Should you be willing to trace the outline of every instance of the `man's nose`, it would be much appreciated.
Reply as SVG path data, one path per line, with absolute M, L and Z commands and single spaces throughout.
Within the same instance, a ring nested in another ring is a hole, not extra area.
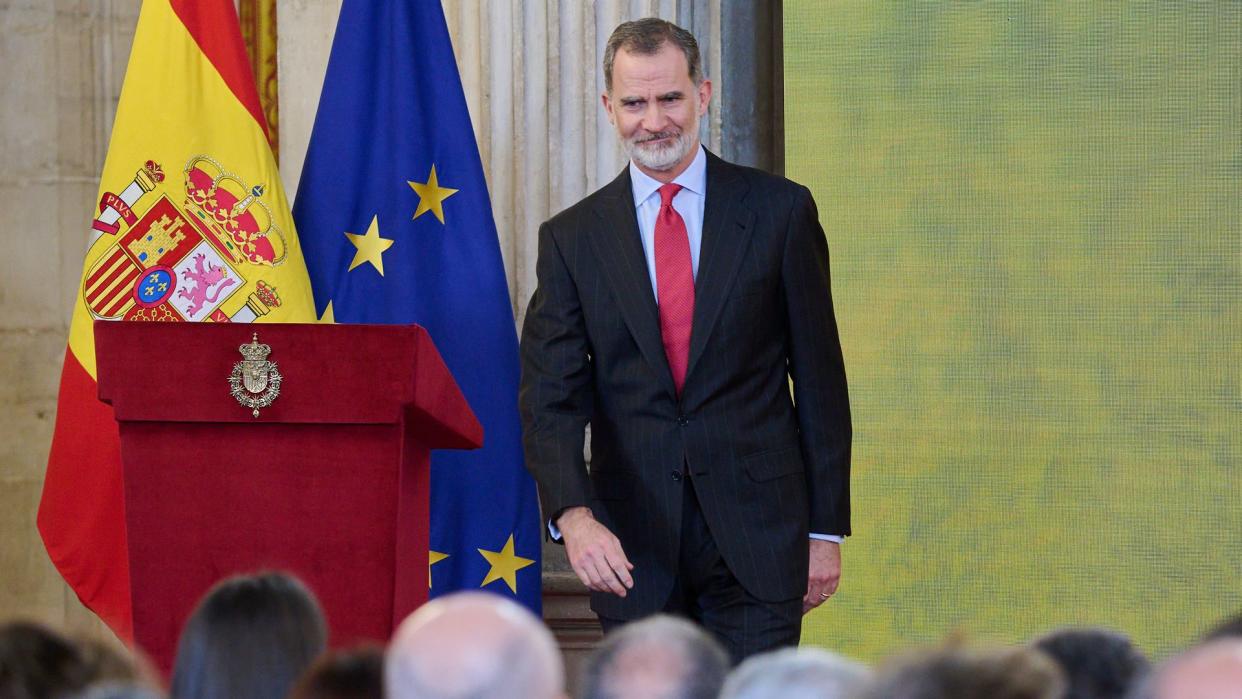
M 645 130 L 649 132 L 654 133 L 662 131 L 666 125 L 666 115 L 658 100 L 650 100 L 647 105 L 642 115 L 640 126 Z

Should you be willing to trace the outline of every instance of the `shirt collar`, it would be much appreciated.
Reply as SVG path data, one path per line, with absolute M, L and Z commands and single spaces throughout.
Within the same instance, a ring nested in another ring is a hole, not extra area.
M 706 176 L 706 155 L 705 150 L 700 143 L 696 157 L 687 168 L 672 181 L 685 189 L 700 196 L 705 196 Z M 660 188 L 664 183 L 652 178 L 644 173 L 631 161 L 629 166 L 635 207 L 640 206 Z

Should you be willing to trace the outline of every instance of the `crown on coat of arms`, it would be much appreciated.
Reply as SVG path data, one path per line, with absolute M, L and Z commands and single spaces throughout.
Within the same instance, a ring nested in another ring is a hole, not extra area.
M 143 187 L 144 191 L 151 191 L 155 185 L 164 182 L 165 175 L 161 166 L 153 160 L 147 160 L 142 168 L 138 173 L 138 179 L 149 181 L 149 186 L 145 183 L 140 183 Z
M 249 186 L 242 178 L 228 171 L 214 159 L 204 154 L 190 158 L 184 169 L 185 181 L 186 206 L 218 241 L 222 250 L 227 251 L 233 258 L 233 262 L 275 266 L 283 262 L 287 253 L 287 245 L 283 234 L 275 223 L 270 208 L 260 199 L 266 190 L 263 184 Z
M 263 304 L 269 308 L 276 308 L 282 305 L 279 296 L 274 288 L 263 280 L 257 280 L 254 294 Z
M 238 346 L 239 351 L 243 356 L 245 361 L 251 361 L 260 362 L 265 361 L 267 357 L 271 352 L 271 347 L 266 344 L 262 344 L 257 341 L 257 332 L 252 335 L 252 342 Z

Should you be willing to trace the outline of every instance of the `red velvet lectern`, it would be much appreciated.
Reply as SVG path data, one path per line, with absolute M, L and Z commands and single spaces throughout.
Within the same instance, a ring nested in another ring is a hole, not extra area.
M 482 445 L 482 429 L 424 329 L 416 326 L 100 322 L 95 327 L 100 399 L 112 405 L 120 430 L 135 639 L 166 672 L 171 666 L 180 629 L 202 594 L 224 576 L 263 569 L 288 570 L 303 578 L 318 596 L 329 622 L 334 646 L 366 639 L 386 640 L 397 622 L 428 598 L 429 449 L 472 449 Z M 255 332 L 282 376 L 278 397 L 256 417 L 231 394 L 230 376 Z

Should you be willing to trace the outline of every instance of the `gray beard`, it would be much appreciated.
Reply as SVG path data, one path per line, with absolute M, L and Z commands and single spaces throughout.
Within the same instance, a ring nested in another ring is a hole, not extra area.
M 686 129 L 682 131 L 672 143 L 666 146 L 657 148 L 649 147 L 632 139 L 625 139 L 624 148 L 629 158 L 642 167 L 656 171 L 667 171 L 683 160 L 692 150 L 695 144 L 695 131 Z

